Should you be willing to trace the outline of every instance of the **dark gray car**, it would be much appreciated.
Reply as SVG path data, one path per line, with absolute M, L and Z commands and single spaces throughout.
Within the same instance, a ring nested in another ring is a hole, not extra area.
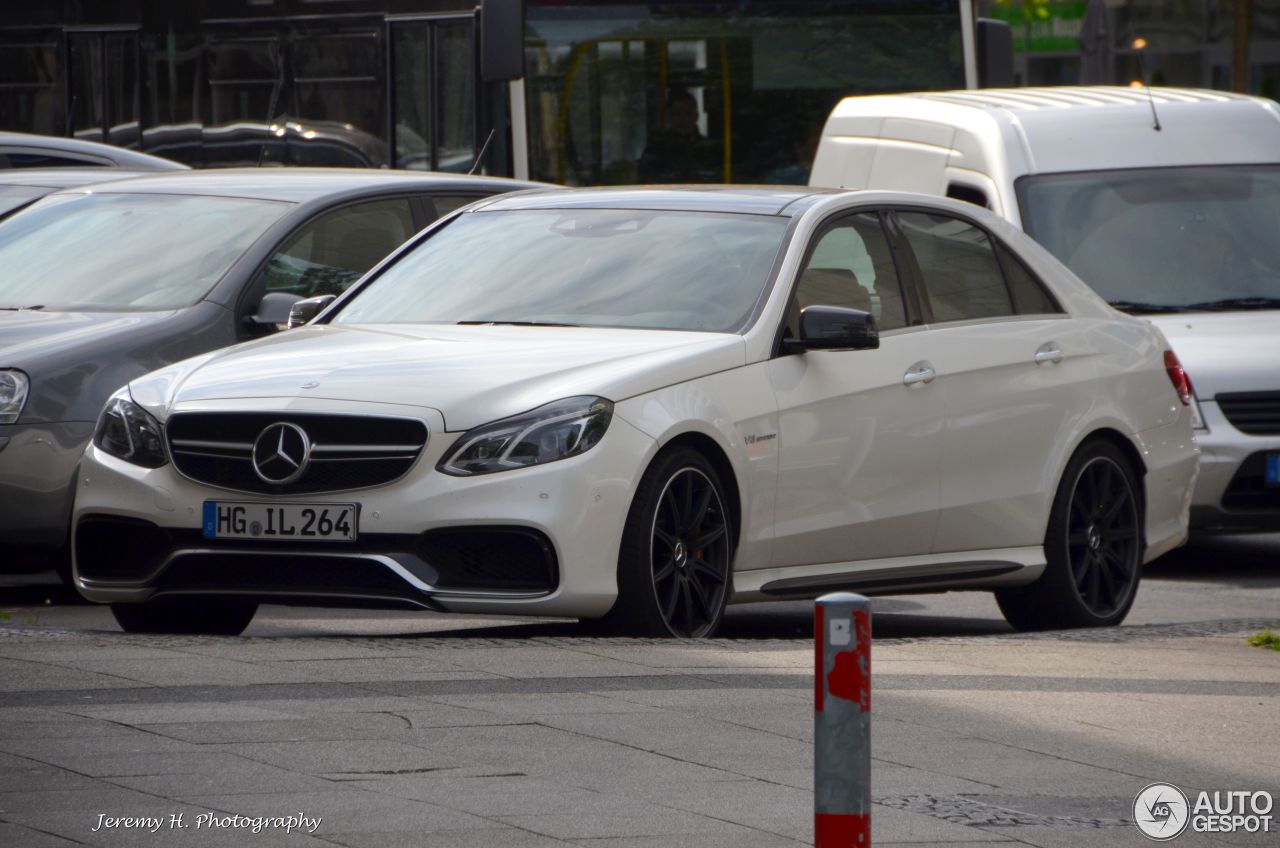
M 495 178 L 354 169 L 250 169 L 174 172 L 56 192 L 0 222 L 0 494 L 0 571 L 30 570 L 50 561 L 60 565 L 67 535 L 75 467 L 102 408 L 111 393 L 135 377 L 178 360 L 277 331 L 298 299 L 338 293 L 417 231 L 474 199 L 542 185 Z

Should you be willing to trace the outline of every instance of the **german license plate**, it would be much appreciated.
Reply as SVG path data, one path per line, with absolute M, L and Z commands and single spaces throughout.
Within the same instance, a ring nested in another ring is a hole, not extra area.
M 1266 455 L 1265 483 L 1269 486 L 1280 486 L 1280 453 L 1271 453 Z
M 203 534 L 205 538 L 292 541 L 304 540 L 321 541 L 354 541 L 357 536 L 358 504 L 312 503 L 272 503 L 205 501 L 203 508 Z

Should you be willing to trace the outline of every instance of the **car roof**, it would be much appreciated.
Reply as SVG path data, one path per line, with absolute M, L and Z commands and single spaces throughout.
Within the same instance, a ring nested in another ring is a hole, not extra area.
M 696 211 L 795 216 L 822 198 L 838 191 L 800 186 L 687 185 L 683 186 L 638 186 L 578 189 L 560 189 L 495 198 L 480 208 L 485 211 L 524 209 L 589 208 L 650 210 L 659 211 Z
M 117 146 L 82 139 L 12 132 L 0 132 L 0 153 L 5 148 L 25 148 L 105 159 L 117 166 L 146 170 L 188 170 L 189 166 L 164 158 Z
M 198 170 L 146 175 L 94 187 L 94 193 L 168 194 L 237 197 L 300 203 L 327 196 L 377 187 L 389 190 L 424 191 L 500 192 L 526 188 L 545 188 L 546 184 L 492 177 L 387 169 L 266 167 Z
M 1221 91 L 1191 88 L 1110 86 L 1053 86 L 999 89 L 982 89 L 910 93 L 902 96 L 936 102 L 982 109 L 1000 109 L 1018 113 L 1047 109 L 1095 109 L 1101 107 L 1124 107 L 1149 111 L 1151 101 L 1160 106 L 1168 104 L 1241 102 L 1256 104 L 1261 98 Z
M 154 173 L 150 171 L 98 166 L 99 167 L 82 167 L 20 168 L 0 169 L 0 185 L 42 187 L 54 190 L 139 176 Z

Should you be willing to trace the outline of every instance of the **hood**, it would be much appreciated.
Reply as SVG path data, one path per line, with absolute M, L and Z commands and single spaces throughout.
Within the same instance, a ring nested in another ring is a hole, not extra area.
M 162 418 L 178 404 L 216 400 L 266 398 L 320 398 L 344 401 L 414 405 L 439 411 L 449 431 L 464 430 L 566 397 L 595 394 L 614 401 L 744 364 L 744 342 L 738 335 L 649 330 L 503 326 L 403 325 L 344 327 L 316 325 L 299 328 L 269 338 L 192 360 L 147 376 L 130 385 L 135 400 Z
M 1280 311 L 1265 310 L 1218 313 L 1197 313 L 1148 316 L 1150 321 L 1163 331 L 1186 370 L 1200 400 L 1210 400 L 1222 393 L 1269 391 L 1280 390 Z
M 26 310 L 18 311 L 0 310 L 0 367 L 30 368 L 32 363 L 52 354 L 60 354 L 69 350 L 99 345 L 105 339 L 133 334 L 142 328 L 160 323 L 172 316 L 174 312 L 51 312 Z

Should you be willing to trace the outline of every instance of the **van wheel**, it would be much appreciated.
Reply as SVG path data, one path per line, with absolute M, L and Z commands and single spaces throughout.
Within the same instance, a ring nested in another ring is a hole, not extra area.
M 111 603 L 111 611 L 121 628 L 127 633 L 172 634 L 239 635 L 247 628 L 258 608 L 258 602 L 232 598 L 164 597 L 142 603 Z
M 678 448 L 656 458 L 642 478 L 625 524 L 618 564 L 619 598 L 602 623 L 611 631 L 637 635 L 695 638 L 711 636 L 720 624 L 731 589 L 731 569 L 734 552 L 734 537 L 723 486 L 714 468 L 702 454 L 690 448 Z
M 1109 626 L 1121 624 L 1134 602 L 1140 579 L 1143 545 L 1141 500 L 1136 476 L 1125 454 L 1109 442 L 1093 441 L 1081 447 L 1068 465 L 1056 494 L 1045 538 L 1047 564 L 1043 575 L 1029 587 L 996 591 L 996 599 L 1007 621 L 1020 631 Z

